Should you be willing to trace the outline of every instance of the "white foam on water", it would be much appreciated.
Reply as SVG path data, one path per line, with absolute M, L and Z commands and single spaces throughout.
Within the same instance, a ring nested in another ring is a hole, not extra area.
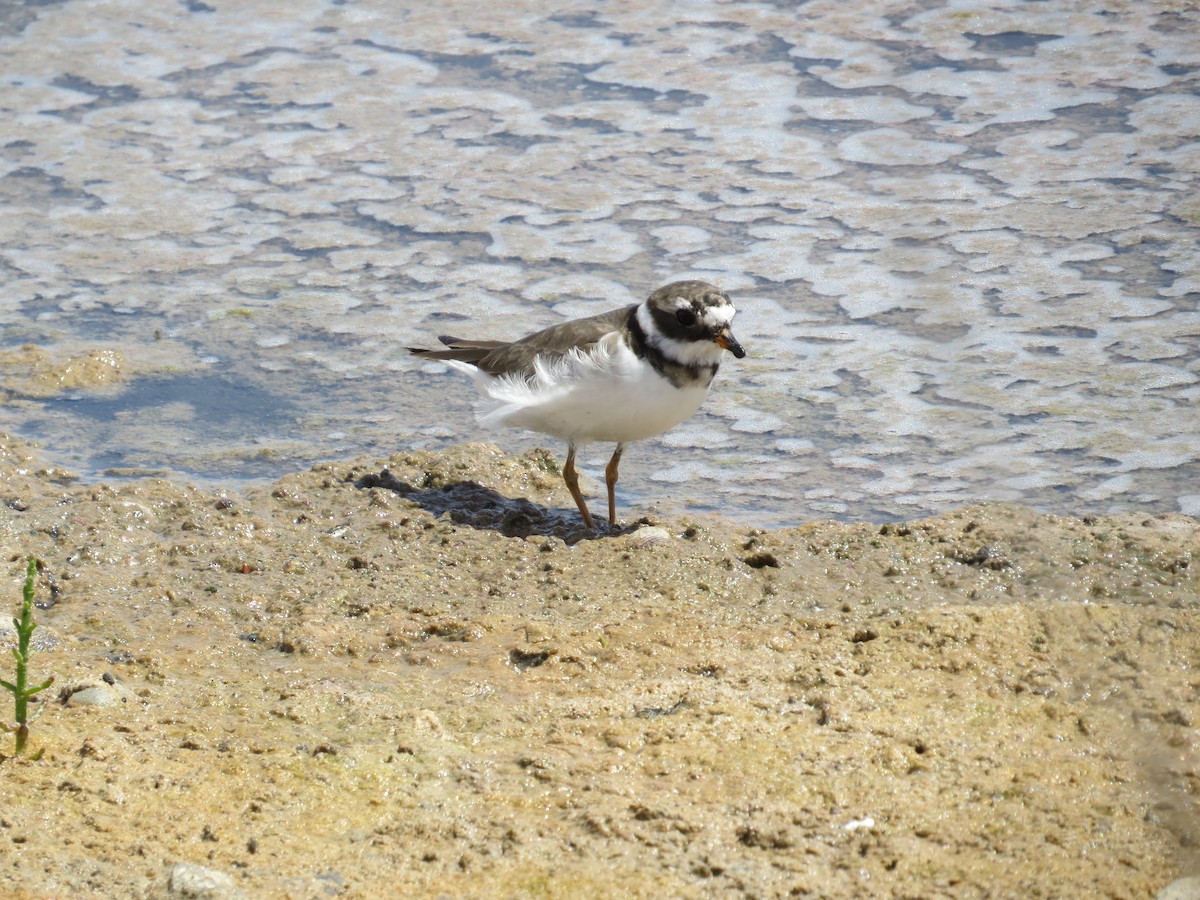
M 258 386 L 293 411 L 285 434 L 264 438 L 255 418 L 217 429 L 187 418 L 123 429 L 47 407 L 44 441 L 87 469 L 90 446 L 148 464 L 228 479 L 265 438 L 289 448 L 282 462 L 477 438 L 468 380 L 406 353 L 445 334 L 507 338 L 637 301 L 671 279 L 699 277 L 729 290 L 740 310 L 733 327 L 749 356 L 725 361 L 702 412 L 669 435 L 638 445 L 622 468 L 622 506 L 661 499 L 661 482 L 681 485 L 680 504 L 721 496 L 721 511 L 765 522 L 910 516 L 980 499 L 1016 500 L 1068 511 L 1198 508 L 1179 488 L 1200 477 L 1193 413 L 1200 398 L 1196 175 L 1200 168 L 1200 101 L 1191 69 L 1200 63 L 1193 34 L 1162 24 L 1159 8 L 1102 9 L 973 1 L 923 9 L 897 3 L 623 5 L 596 18 L 583 0 L 563 0 L 548 18 L 527 4 L 480 8 L 457 1 L 414 7 L 247 3 L 192 17 L 168 3 L 113 0 L 102 20 L 81 0 L 47 6 L 18 33 L 0 33 L 8 126 L 0 158 L 0 254 L 7 301 L 0 317 L 8 343 L 119 349 L 135 377 L 163 372 L 162 337 L 181 346 L 174 377 L 222 377 Z M 13 406 L 0 411 L 0 426 L 21 432 L 31 414 Z M 486 434 L 514 451 L 547 442 L 534 436 Z

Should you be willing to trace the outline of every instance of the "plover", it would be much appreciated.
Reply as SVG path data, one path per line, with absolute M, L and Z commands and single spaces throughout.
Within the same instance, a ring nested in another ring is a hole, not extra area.
M 408 348 L 419 358 L 442 361 L 470 375 L 485 398 L 477 411 L 480 424 L 518 427 L 568 440 L 568 451 L 562 475 L 587 527 L 596 528 L 579 486 L 575 463 L 577 447 L 592 441 L 616 441 L 616 448 L 605 469 L 610 525 L 616 525 L 615 485 L 625 444 L 659 434 L 689 418 L 705 399 L 725 350 L 742 359 L 746 352 L 730 331 L 735 309 L 727 294 L 707 282 L 690 280 L 671 283 L 653 292 L 646 301 L 598 315 L 564 322 L 512 342 L 439 337 L 447 349 Z

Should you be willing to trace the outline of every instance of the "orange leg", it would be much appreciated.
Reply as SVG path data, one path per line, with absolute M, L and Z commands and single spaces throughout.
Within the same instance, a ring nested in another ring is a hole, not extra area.
M 578 475 L 575 468 L 576 445 L 570 441 L 568 452 L 563 471 L 563 478 L 588 528 L 594 529 L 595 525 L 579 487 Z
M 618 443 L 612 456 L 605 470 L 609 509 L 609 523 L 614 526 L 617 524 L 615 511 L 616 507 L 615 500 L 615 486 L 618 479 L 618 468 L 624 447 L 624 443 Z

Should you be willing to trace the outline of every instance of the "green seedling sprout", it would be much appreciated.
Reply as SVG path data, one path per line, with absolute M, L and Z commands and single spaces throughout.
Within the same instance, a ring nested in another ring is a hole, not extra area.
M 30 558 L 24 588 L 24 599 L 20 619 L 13 619 L 19 645 L 12 650 L 16 660 L 16 679 L 14 684 L 0 678 L 0 686 L 13 695 L 15 707 L 15 724 L 11 726 L 0 723 L 0 729 L 15 734 L 15 756 L 20 757 L 24 752 L 29 732 L 28 703 L 33 696 L 49 687 L 54 681 L 53 675 L 37 686 L 27 686 L 30 639 L 36 626 L 33 620 L 33 604 L 34 588 L 38 570 L 36 558 Z M 39 759 L 44 750 L 39 750 L 31 759 Z

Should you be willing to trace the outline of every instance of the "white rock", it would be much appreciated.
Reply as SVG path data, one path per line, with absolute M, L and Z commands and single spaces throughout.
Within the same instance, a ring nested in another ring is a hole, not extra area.
M 131 705 L 137 701 L 137 697 L 130 689 L 119 683 L 110 684 L 99 678 L 73 686 L 69 691 L 66 705 L 71 707 L 88 706 L 115 707 L 125 705 Z
M 1155 900 L 1200 900 L 1200 876 L 1191 876 L 1176 880 L 1162 889 L 1156 896 Z
M 222 872 L 191 863 L 179 862 L 174 865 L 171 871 L 168 889 L 170 894 L 191 898 L 201 898 L 201 900 L 226 900 L 245 896 L 236 886 L 231 876 Z

